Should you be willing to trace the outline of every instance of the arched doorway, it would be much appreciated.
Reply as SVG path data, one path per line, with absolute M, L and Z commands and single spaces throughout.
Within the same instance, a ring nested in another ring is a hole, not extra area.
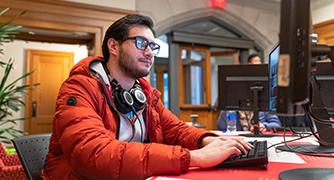
M 164 32 L 164 38 L 169 47 L 169 57 L 164 59 L 164 65 L 168 71 L 168 85 L 165 84 L 158 89 L 166 94 L 166 88 L 160 88 L 168 86 L 168 105 L 170 109 L 182 119 L 186 121 L 191 121 L 190 114 L 199 114 L 199 122 L 205 125 L 209 129 L 215 129 L 215 121 L 218 115 L 215 111 L 215 102 L 217 98 L 217 66 L 221 64 L 236 64 L 245 62 L 250 52 L 255 52 L 260 53 L 263 57 L 264 52 L 261 46 L 252 39 L 245 35 L 236 28 L 230 25 L 214 14 L 209 17 L 207 13 L 204 17 L 193 18 L 185 22 L 176 24 L 159 33 Z M 161 69 L 161 65 L 158 57 L 155 64 Z M 158 78 L 156 70 L 156 79 Z M 188 15 L 182 15 L 185 17 Z

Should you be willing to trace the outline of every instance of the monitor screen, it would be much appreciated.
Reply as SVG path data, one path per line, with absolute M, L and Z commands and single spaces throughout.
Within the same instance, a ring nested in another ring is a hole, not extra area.
M 258 94 L 258 99 L 257 103 L 258 107 L 261 111 L 268 111 L 269 107 L 268 103 L 269 95 L 268 89 L 269 85 L 268 76 L 268 64 L 257 64 L 259 65 L 251 64 L 243 64 L 239 65 L 218 65 L 218 105 L 219 109 L 245 110 L 253 110 L 254 108 L 253 96 L 252 92 L 251 87 L 262 87 L 262 90 Z
M 277 110 L 277 100 L 278 98 L 277 93 L 278 77 L 277 73 L 277 69 L 279 57 L 279 45 L 276 45 L 269 55 L 269 110 L 273 112 L 276 112 Z

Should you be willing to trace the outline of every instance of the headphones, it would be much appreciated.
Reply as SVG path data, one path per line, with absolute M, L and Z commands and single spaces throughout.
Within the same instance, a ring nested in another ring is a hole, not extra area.
M 138 81 L 136 79 L 134 86 L 128 91 L 123 89 L 115 79 L 114 78 L 111 82 L 111 84 L 113 89 L 112 94 L 114 100 L 115 108 L 120 112 L 123 114 L 126 114 L 132 111 L 133 112 L 135 113 L 141 110 L 145 107 L 146 101 L 147 100 L 145 94 L 144 94 Z

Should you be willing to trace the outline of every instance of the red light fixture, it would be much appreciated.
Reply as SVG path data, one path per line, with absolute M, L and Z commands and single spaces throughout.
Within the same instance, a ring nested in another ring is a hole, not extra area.
M 226 1 L 228 0 L 209 0 L 211 1 L 211 5 L 213 8 L 217 8 L 221 9 L 225 8 L 226 4 Z

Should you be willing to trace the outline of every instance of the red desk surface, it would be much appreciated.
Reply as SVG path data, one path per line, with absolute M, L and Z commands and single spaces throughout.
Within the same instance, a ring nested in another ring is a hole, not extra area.
M 303 159 L 307 163 L 301 164 L 292 163 L 274 162 L 269 162 L 266 170 L 261 169 L 257 168 L 245 167 L 239 168 L 219 168 L 197 169 L 189 169 L 188 173 L 179 175 L 171 176 L 166 176 L 152 177 L 151 180 L 159 180 L 160 177 L 165 178 L 191 179 L 202 180 L 214 180 L 218 179 L 237 180 L 279 180 L 279 174 L 283 171 L 291 169 L 300 168 L 334 168 L 334 157 L 321 157 L 298 154 L 297 155 Z M 301 142 L 294 142 L 291 144 L 298 144 Z
M 173 178 L 185 179 L 208 180 L 225 179 L 230 180 L 278 180 L 279 178 L 278 176 L 281 171 L 297 168 L 310 168 L 314 167 L 329 168 L 334 168 L 334 158 L 328 157 L 317 157 L 313 156 L 299 155 L 306 163 L 306 164 L 281 163 L 273 162 L 269 162 L 266 170 L 262 170 L 257 168 L 220 168 L 198 169 L 191 169 L 188 173 L 175 176 L 160 176 L 160 177 Z M 158 180 L 159 177 L 152 177 L 152 180 Z

